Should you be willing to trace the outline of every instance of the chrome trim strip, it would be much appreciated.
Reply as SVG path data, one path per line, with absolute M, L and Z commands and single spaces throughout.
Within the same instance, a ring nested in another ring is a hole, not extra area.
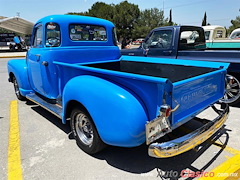
M 205 141 L 209 138 L 222 127 L 228 117 L 229 111 L 229 106 L 226 104 L 221 103 L 224 107 L 225 106 L 223 110 L 217 110 L 215 106 L 213 106 L 213 109 L 220 115 L 217 117 L 212 121 L 204 125 L 198 129 L 186 135 L 170 141 L 161 143 L 153 143 L 149 146 L 148 151 L 149 156 L 157 158 L 166 158 L 178 155 L 192 149 Z
M 30 94 L 26 95 L 26 98 L 31 101 L 35 103 L 51 113 L 61 119 L 62 119 L 62 115 L 61 117 L 62 111 L 62 107 L 57 105 L 58 104 L 52 104 L 48 103 L 35 95 L 33 92 L 32 94 Z

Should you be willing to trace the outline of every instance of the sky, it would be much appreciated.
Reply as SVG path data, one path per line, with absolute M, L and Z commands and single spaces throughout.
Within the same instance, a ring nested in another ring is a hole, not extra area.
M 172 8 L 172 14 L 173 22 L 182 25 L 201 25 L 203 17 L 205 12 L 207 13 L 207 22 L 213 25 L 219 25 L 224 26 L 228 28 L 231 24 L 231 20 L 236 18 L 236 16 L 240 16 L 240 0 L 128 0 L 129 3 L 132 3 L 138 6 L 140 10 L 155 8 L 155 7 L 159 9 L 164 10 L 165 17 L 169 17 L 169 12 Z M 39 19 L 45 16 L 55 14 L 65 14 L 69 12 L 84 12 L 91 8 L 94 3 L 99 1 L 93 0 L 0 0 L 0 16 L 11 17 L 16 16 L 18 12 L 20 16 L 25 19 L 34 23 Z M 124 0 L 98 0 L 109 4 L 118 4 Z

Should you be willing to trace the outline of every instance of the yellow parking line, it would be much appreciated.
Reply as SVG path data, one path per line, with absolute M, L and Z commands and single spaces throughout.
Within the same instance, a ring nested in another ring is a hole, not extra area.
M 212 143 L 218 147 L 224 148 L 224 150 L 234 155 L 234 156 L 230 158 L 218 166 L 214 169 L 209 171 L 210 174 L 210 172 L 215 175 L 212 177 L 204 177 L 197 179 L 200 180 L 214 179 L 223 180 L 240 180 L 240 151 L 230 147 L 226 146 L 224 147 L 221 143 L 218 142 Z
M 15 101 L 11 101 L 10 106 L 10 124 L 9 137 L 8 156 L 8 180 L 22 180 L 22 169 L 21 164 L 20 145 L 20 137 L 19 130 L 18 111 L 18 103 L 15 99 Z
M 219 166 L 212 170 L 210 170 L 208 174 L 212 173 L 213 176 L 205 177 L 200 178 L 199 180 L 216 179 L 220 180 L 224 180 L 228 178 L 232 179 L 236 179 L 240 178 L 240 174 L 237 173 L 240 168 L 240 154 L 239 154 L 232 157 L 223 163 L 219 165 Z

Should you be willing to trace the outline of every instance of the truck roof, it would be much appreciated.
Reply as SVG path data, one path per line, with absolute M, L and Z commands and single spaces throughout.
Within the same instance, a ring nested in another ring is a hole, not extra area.
M 87 16 L 73 15 L 49 15 L 51 16 L 47 16 L 39 20 L 38 20 L 36 24 L 41 23 L 46 24 L 44 23 L 51 22 L 56 22 L 60 24 L 73 23 L 83 23 L 90 24 L 88 23 L 95 25 L 99 25 L 101 24 L 107 27 L 114 27 L 114 24 L 111 22 L 107 20 L 102 19 L 94 17 Z
M 183 25 L 178 25 L 176 26 L 165 26 L 154 28 L 153 30 L 163 29 L 167 28 L 165 29 L 170 28 L 178 28 L 176 29 L 184 28 L 203 28 L 199 26 Z
M 33 32 L 39 25 L 43 25 L 44 27 L 49 23 L 55 23 L 59 25 L 61 33 L 61 46 L 93 46 L 94 43 L 94 46 L 115 46 L 115 40 L 113 36 L 113 28 L 115 27 L 113 23 L 107 20 L 102 19 L 94 17 L 87 16 L 73 15 L 50 15 L 38 20 L 34 27 Z M 107 35 L 107 37 L 106 41 L 81 41 L 75 40 L 73 41 L 70 37 L 70 26 L 74 25 L 98 26 L 102 26 L 106 29 L 104 30 Z M 34 33 L 35 32 L 31 33 L 34 34 Z
M 222 26 L 218 25 L 210 25 L 208 26 L 201 26 L 205 29 L 203 30 L 208 30 L 221 29 L 226 29 Z

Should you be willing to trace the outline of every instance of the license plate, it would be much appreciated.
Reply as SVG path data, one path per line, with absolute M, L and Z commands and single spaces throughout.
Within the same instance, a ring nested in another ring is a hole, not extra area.
M 172 131 L 170 125 L 169 120 L 166 118 L 161 116 L 151 121 L 146 124 L 146 144 L 148 145 L 152 142 L 158 139 L 168 133 Z

